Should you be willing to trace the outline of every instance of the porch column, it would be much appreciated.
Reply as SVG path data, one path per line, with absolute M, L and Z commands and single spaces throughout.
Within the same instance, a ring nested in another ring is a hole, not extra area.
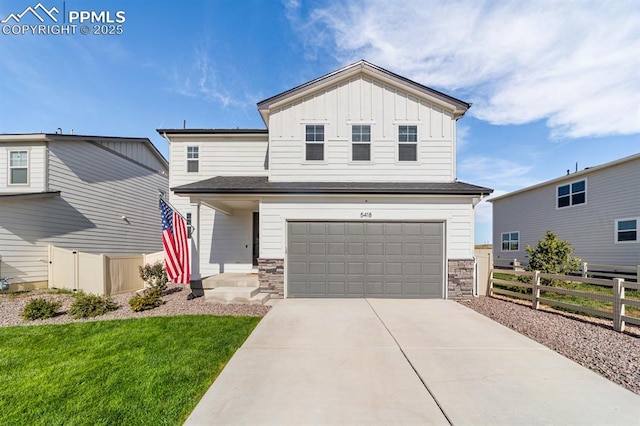
M 191 208 L 190 206 L 191 214 L 191 223 L 192 227 L 191 242 L 191 280 L 199 280 L 201 279 L 199 266 L 200 262 L 199 250 L 200 242 L 200 216 L 201 204 L 200 200 L 191 198 Z

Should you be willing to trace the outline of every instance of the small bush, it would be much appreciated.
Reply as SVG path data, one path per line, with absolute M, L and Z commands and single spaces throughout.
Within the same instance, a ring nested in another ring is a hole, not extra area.
M 26 320 L 48 319 L 55 315 L 62 305 L 60 301 L 49 300 L 42 298 L 35 298 L 30 300 L 21 312 L 21 316 Z
M 131 298 L 128 302 L 131 308 L 134 312 L 138 312 L 155 308 L 160 306 L 164 303 L 162 299 L 162 290 L 156 287 L 152 287 L 143 291 L 142 295 L 137 294 Z
M 166 271 L 162 262 L 158 261 L 152 265 L 147 263 L 144 267 L 139 267 L 139 272 L 140 276 L 150 287 L 155 288 L 159 288 L 161 292 L 167 289 L 168 277 Z
M 86 318 L 99 316 L 118 309 L 117 304 L 108 296 L 101 296 L 93 294 L 89 294 L 80 292 L 74 295 L 74 299 L 67 313 L 73 318 Z

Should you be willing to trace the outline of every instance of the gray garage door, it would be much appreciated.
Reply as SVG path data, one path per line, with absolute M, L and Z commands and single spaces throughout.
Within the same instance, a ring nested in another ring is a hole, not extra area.
M 288 222 L 288 252 L 287 271 L 288 295 L 294 297 L 379 297 L 402 298 L 443 298 L 443 251 L 444 241 L 443 223 L 351 222 Z

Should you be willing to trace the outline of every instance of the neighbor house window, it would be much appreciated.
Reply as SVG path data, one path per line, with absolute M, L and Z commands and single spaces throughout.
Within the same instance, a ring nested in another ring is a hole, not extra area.
M 560 208 L 586 203 L 586 181 L 584 180 L 579 181 L 557 187 L 557 207 Z
M 10 184 L 28 184 L 28 151 L 24 150 L 25 151 L 9 151 L 9 180 Z
M 616 242 L 638 242 L 638 218 L 632 219 L 620 219 L 615 221 L 616 237 Z
M 199 172 L 199 146 L 187 146 L 187 172 L 191 173 L 195 173 Z
M 501 234 L 502 247 L 502 251 L 519 251 L 519 232 L 508 232 Z
M 398 137 L 399 144 L 398 147 L 398 161 L 417 161 L 417 126 L 414 125 L 408 126 L 403 125 L 399 126 Z
M 352 161 L 371 161 L 371 125 L 352 125 Z
M 305 148 L 305 159 L 308 161 L 324 161 L 324 125 L 306 125 Z

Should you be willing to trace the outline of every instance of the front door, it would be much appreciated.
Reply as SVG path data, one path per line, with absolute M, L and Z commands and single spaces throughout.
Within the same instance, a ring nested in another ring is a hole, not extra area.
M 259 249 L 259 212 L 253 212 L 253 265 L 256 266 L 258 265 Z

